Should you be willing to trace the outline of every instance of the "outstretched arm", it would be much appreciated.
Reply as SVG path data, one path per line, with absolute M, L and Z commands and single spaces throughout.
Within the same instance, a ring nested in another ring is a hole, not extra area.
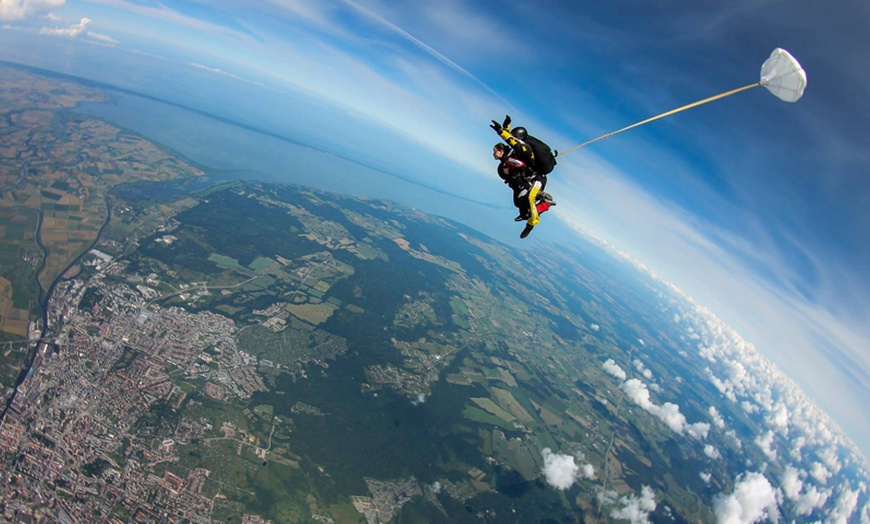
M 508 114 L 501 125 L 493 119 L 490 126 L 505 142 L 513 148 L 514 154 L 527 164 L 533 165 L 534 157 L 532 150 L 526 143 L 513 136 L 510 131 L 511 118 Z

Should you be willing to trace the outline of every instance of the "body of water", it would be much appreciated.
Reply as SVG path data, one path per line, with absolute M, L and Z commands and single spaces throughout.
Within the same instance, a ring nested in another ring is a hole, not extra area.
M 120 95 L 115 102 L 105 104 L 89 103 L 80 105 L 75 111 L 99 118 L 118 126 L 135 132 L 213 170 L 231 172 L 224 176 L 298 184 L 345 194 L 387 199 L 433 214 L 456 220 L 500 240 L 512 242 L 516 233 L 508 226 L 513 213 L 509 193 L 495 183 L 490 194 L 470 193 L 460 186 L 454 190 L 446 190 L 418 176 L 385 170 L 350 159 L 328 150 L 329 144 L 309 145 L 293 138 L 173 104 L 126 93 Z

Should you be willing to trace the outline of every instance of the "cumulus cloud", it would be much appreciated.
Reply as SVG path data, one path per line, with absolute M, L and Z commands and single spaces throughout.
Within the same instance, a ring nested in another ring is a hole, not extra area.
M 652 371 L 645 367 L 645 365 L 638 359 L 633 360 L 633 364 L 636 370 L 643 375 L 646 379 L 651 380 L 653 377 Z
M 787 407 L 783 404 L 779 404 L 774 407 L 766 418 L 767 424 L 771 427 L 784 430 L 787 435 L 789 423 L 789 412 Z
M 0 20 L 22 20 L 35 17 L 48 17 L 52 11 L 64 5 L 66 0 L 0 0 Z
M 768 430 L 765 434 L 759 435 L 754 439 L 755 444 L 758 446 L 769 460 L 775 461 L 777 457 L 777 451 L 773 447 L 774 432 Z
M 839 460 L 836 449 L 833 447 L 826 447 L 818 450 L 817 454 L 819 458 L 821 458 L 826 467 L 834 473 L 838 473 L 842 466 Z
M 740 403 L 741 410 L 742 409 L 748 414 L 752 414 L 757 413 L 761 410 L 757 405 L 749 401 L 745 400 Z
M 681 434 L 685 432 L 691 436 L 698 439 L 706 438 L 710 427 L 708 423 L 700 423 L 688 424 L 685 417 L 680 411 L 679 406 L 669 402 L 659 405 L 652 403 L 647 386 L 637 379 L 629 379 L 623 383 L 621 387 L 626 396 L 643 409 L 657 417 L 675 432 Z
M 685 424 L 685 431 L 691 436 L 696 439 L 700 440 L 704 439 L 708 436 L 710 425 L 706 423 L 700 423 Z
M 701 479 L 703 480 L 705 484 L 709 484 L 712 478 L 712 474 L 709 472 L 701 472 L 700 475 Z
M 614 509 L 609 515 L 615 519 L 627 520 L 632 523 L 640 524 L 649 522 L 649 514 L 655 510 L 656 504 L 653 490 L 649 486 L 643 485 L 639 495 L 622 496 L 619 500 L 620 508 Z
M 812 466 L 810 471 L 810 475 L 819 482 L 826 485 L 828 479 L 831 475 L 830 471 L 822 464 L 818 462 L 814 462 Z
M 543 448 L 542 453 L 544 464 L 543 472 L 547 483 L 554 488 L 561 490 L 566 490 L 572 486 L 578 478 L 580 473 L 580 467 L 575 463 L 573 455 L 554 454 L 550 448 Z
M 718 411 L 714 406 L 709 406 L 708 413 L 715 426 L 719 428 L 725 428 L 725 423 L 724 419 Z
M 733 493 L 727 496 L 720 494 L 713 498 L 713 509 L 719 524 L 737 524 L 752 523 L 767 519 L 776 522 L 779 518 L 779 510 L 776 499 L 776 492 L 766 477 L 760 473 L 750 472 L 739 476 L 736 481 Z
M 837 500 L 834 507 L 825 521 L 835 523 L 847 523 L 849 519 L 856 509 L 860 492 L 846 488 L 840 495 Z
M 705 373 L 712 384 L 720 393 L 733 402 L 737 402 L 737 398 L 733 384 L 726 380 L 723 380 L 713 374 L 713 371 L 709 368 L 705 368 Z
M 780 482 L 780 485 L 786 497 L 792 500 L 797 500 L 803 485 L 803 482 L 800 477 L 799 471 L 793 466 L 790 465 L 786 467 Z
M 802 451 L 807 442 L 806 437 L 801 436 L 796 438 L 792 439 L 791 444 L 791 450 L 789 450 L 788 455 L 796 462 L 803 462 L 803 455 Z
M 742 449 L 742 442 L 737 435 L 736 431 L 732 429 L 725 432 L 725 436 L 730 439 L 733 445 L 739 449 Z
M 863 460 L 854 458 L 856 449 L 844 437 L 820 408 L 770 361 L 761 356 L 755 348 L 709 312 L 688 301 L 676 307 L 675 321 L 686 326 L 687 339 L 698 335 L 697 356 L 707 363 L 701 366 L 709 382 L 735 406 L 757 419 L 763 420 L 765 428 L 759 435 L 746 437 L 766 455 L 766 462 L 760 465 L 747 458 L 746 468 L 761 468 L 761 473 L 742 477 L 732 496 L 720 495 L 716 503 L 723 522 L 752 522 L 765 516 L 777 520 L 779 508 L 770 502 L 777 499 L 798 521 L 810 517 L 827 522 L 855 521 L 856 515 L 870 516 L 870 503 L 858 510 L 858 499 L 863 498 L 867 486 L 853 487 L 850 479 L 842 473 L 855 464 L 865 472 Z M 709 409 L 711 423 L 723 429 L 727 443 L 740 447 L 742 443 L 733 430 L 727 430 L 720 412 Z M 796 465 L 785 469 L 777 478 L 779 489 L 772 489 L 763 474 L 775 475 L 779 465 L 785 466 L 789 459 Z M 802 471 L 797 464 L 807 464 L 806 471 Z
M 624 380 L 628 377 L 626 373 L 613 359 L 609 359 L 601 366 L 605 371 L 612 376 L 620 380 Z
M 831 494 L 831 490 L 820 490 L 814 486 L 809 486 L 805 492 L 801 493 L 795 501 L 795 512 L 799 515 L 809 515 L 815 510 L 823 507 L 828 500 Z
M 715 460 L 720 458 L 720 452 L 713 445 L 708 444 L 704 446 L 704 453 L 707 457 Z

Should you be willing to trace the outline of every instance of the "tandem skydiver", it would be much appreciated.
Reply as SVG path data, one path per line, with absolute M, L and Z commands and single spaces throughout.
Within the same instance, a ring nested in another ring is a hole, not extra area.
M 514 203 L 520 211 L 516 221 L 526 220 L 526 226 L 520 236 L 525 239 L 540 219 L 539 214 L 555 204 L 550 194 L 543 192 L 547 182 L 547 176 L 556 165 L 556 155 L 547 144 L 528 134 L 524 127 L 510 129 L 511 118 L 507 114 L 501 125 L 493 119 L 491 127 L 507 144 L 510 148 L 500 143 L 493 147 L 493 157 L 500 161 L 498 169 L 500 178 L 514 191 Z

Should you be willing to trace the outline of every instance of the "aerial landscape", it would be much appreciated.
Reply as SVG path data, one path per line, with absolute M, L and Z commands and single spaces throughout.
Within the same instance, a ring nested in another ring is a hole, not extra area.
M 519 240 L 507 189 L 493 176 L 460 184 L 463 149 L 418 169 L 402 167 L 408 158 L 434 154 L 416 144 L 395 153 L 398 167 L 383 160 L 381 141 L 399 139 L 402 130 L 378 122 L 334 137 L 317 126 L 357 118 L 316 98 L 298 98 L 287 113 L 295 132 L 249 122 L 235 112 L 256 98 L 235 106 L 180 98 L 123 83 L 155 56 L 143 53 L 102 78 L 99 64 L 121 46 L 82 20 L 79 33 L 27 32 L 26 20 L 45 25 L 55 16 L 47 4 L 2 2 L 0 42 L 76 42 L 28 63 L 9 46 L 0 55 L 0 516 L 3 522 L 333 522 L 870 522 L 870 465 L 860 432 L 867 406 L 844 401 L 854 420 L 823 408 L 798 368 L 767 353 L 718 315 L 729 310 L 725 302 L 702 303 L 630 253 L 590 231 L 576 235 L 568 198 L 546 213 L 531 239 Z M 56 4 L 61 8 L 115 10 L 160 19 L 181 6 L 87 1 Z M 202 75 L 229 77 L 202 89 L 216 93 L 241 78 L 196 66 L 194 76 L 174 77 L 172 91 Z M 380 25 L 379 5 L 349 3 L 341 7 Z M 562 157 L 548 192 L 570 194 L 569 185 L 555 177 L 574 166 Z M 839 368 L 862 359 L 845 346 L 831 353 Z M 857 365 L 832 391 L 862 382 L 863 370 Z M 396 28 L 389 29 L 443 63 L 446 59 Z M 496 138 L 482 121 L 483 161 Z M 85 62 L 79 44 L 101 59 L 69 69 L 56 64 Z M 792 275 L 792 284 L 805 297 L 814 293 Z M 313 21 L 314 14 L 296 6 L 294 16 Z M 443 179 L 426 178 L 429 167 L 443 173 Z M 255 82 L 240 89 L 266 90 Z M 742 283 L 733 294 L 751 293 Z

